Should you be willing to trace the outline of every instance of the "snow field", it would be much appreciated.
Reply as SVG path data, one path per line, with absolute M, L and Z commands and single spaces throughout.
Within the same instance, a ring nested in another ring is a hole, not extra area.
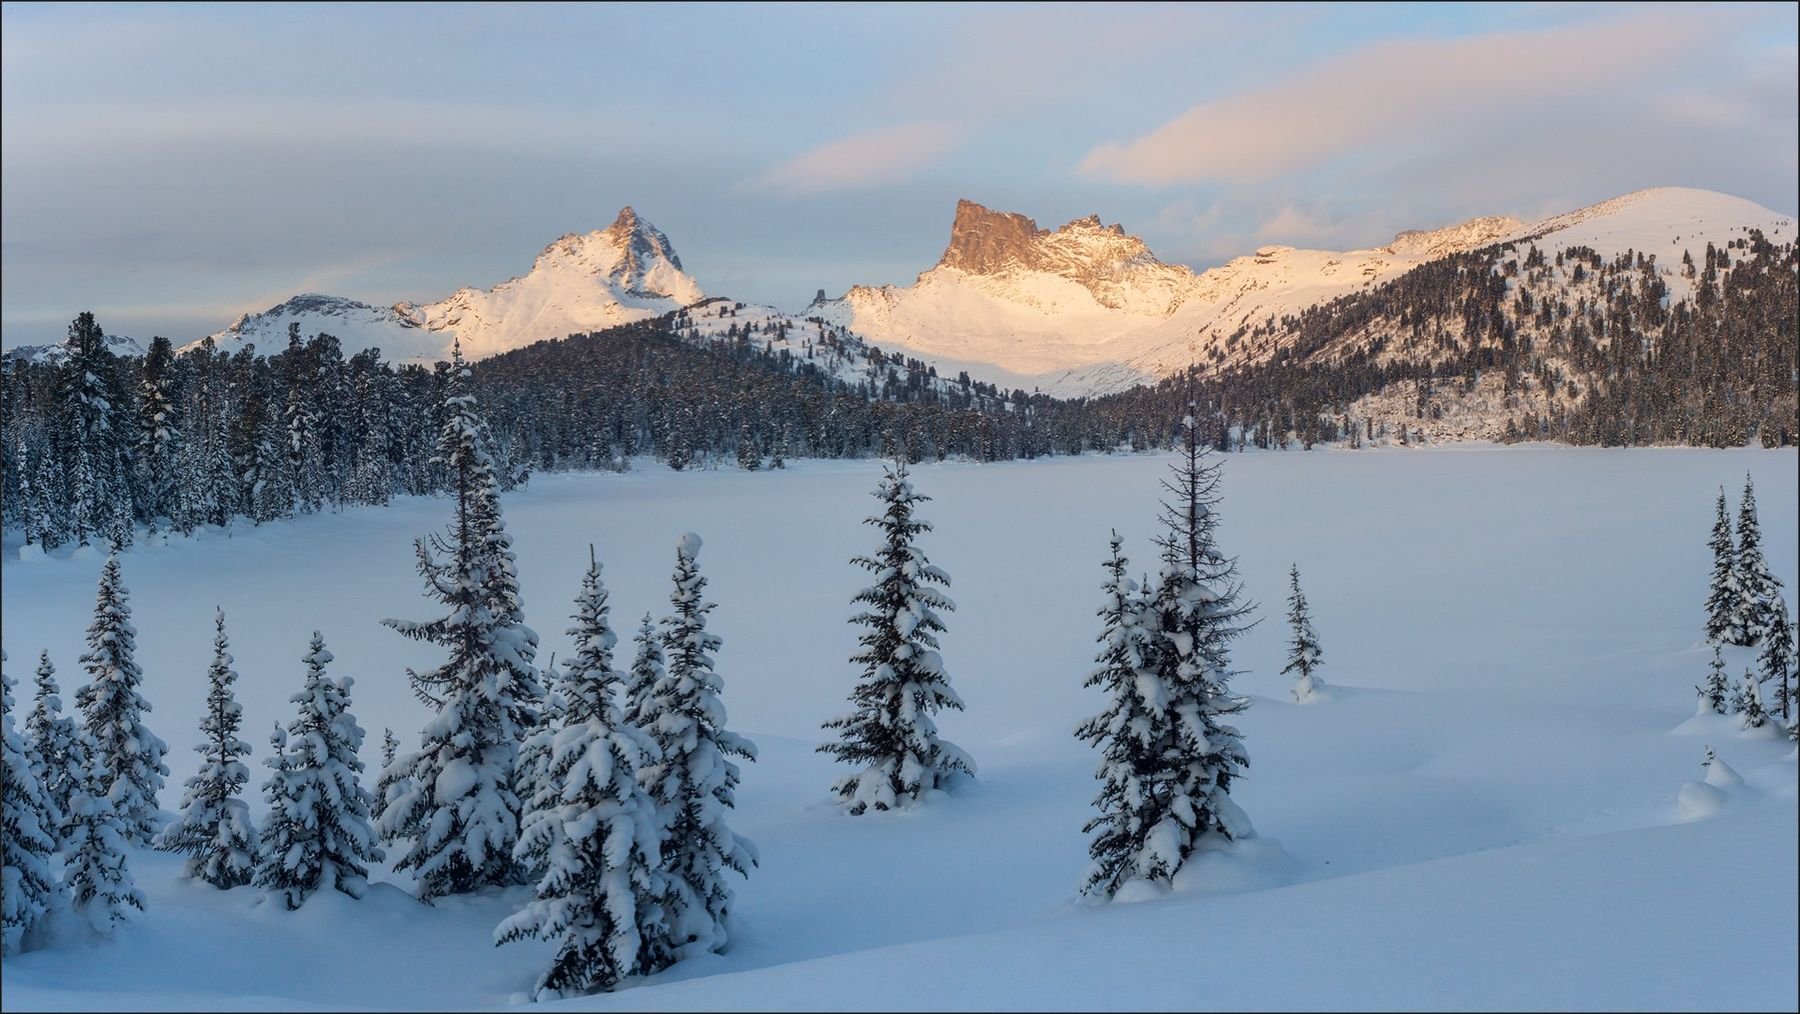
M 1263 620 L 1233 651 L 1250 772 L 1232 793 L 1263 837 L 1190 862 L 1172 896 L 1096 907 L 1077 902 L 1096 756 L 1071 733 L 1102 701 L 1081 683 L 1091 667 L 1108 530 L 1120 529 L 1136 575 L 1148 571 L 1162 455 L 916 466 L 926 554 L 954 577 L 942 659 L 968 710 L 938 715 L 940 730 L 979 764 L 979 779 L 912 812 L 843 816 L 828 787 L 849 769 L 813 752 L 855 681 L 851 595 L 867 581 L 847 560 L 875 548 L 877 462 L 795 462 L 787 472 L 670 472 L 656 465 L 623 475 L 541 476 L 505 501 L 530 623 L 560 656 L 590 540 L 603 563 L 622 646 L 645 610 L 666 613 L 675 536 L 699 532 L 730 729 L 756 742 L 730 825 L 757 845 L 762 863 L 738 889 L 733 947 L 603 996 L 558 1002 L 568 1009 L 1082 1008 L 1793 1008 L 1796 1004 L 1795 764 L 1790 744 L 1690 718 L 1711 651 L 1700 642 L 1714 494 L 1754 474 L 1769 565 L 1797 601 L 1795 452 L 1464 447 L 1235 455 L 1225 460 L 1222 548 L 1235 556 Z M 149 909 L 108 944 L 67 944 L 6 959 L 6 1008 L 496 1008 L 522 1001 L 550 952 L 542 942 L 492 947 L 492 928 L 529 898 L 527 887 L 420 906 L 379 867 L 362 902 L 321 891 L 296 913 L 177 878 L 181 857 L 136 850 L 131 862 Z M 403 676 L 439 657 L 375 621 L 425 615 L 410 540 L 443 524 L 446 500 L 411 499 L 125 553 L 151 728 L 170 744 L 166 810 L 194 768 L 215 604 L 225 607 L 257 789 L 271 721 L 289 721 L 310 631 L 324 632 L 374 763 L 385 725 L 411 750 L 426 716 Z M 0 571 L 0 619 L 23 697 L 37 650 L 48 647 L 70 700 L 101 559 L 18 561 L 11 543 Z M 1297 561 L 1323 650 L 1328 699 L 1297 707 L 1282 676 L 1288 565 Z M 1744 786 L 1707 785 L 1706 745 L 1743 777 Z M 1682 805 L 1689 781 L 1726 796 L 1704 816 Z M 1740 674 L 1755 650 L 1727 649 L 1727 673 Z

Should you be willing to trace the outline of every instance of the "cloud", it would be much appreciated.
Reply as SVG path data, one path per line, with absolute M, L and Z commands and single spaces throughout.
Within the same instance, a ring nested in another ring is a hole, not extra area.
M 775 190 L 797 195 L 861 189 L 904 182 L 935 163 L 944 154 L 962 141 L 964 129 L 956 125 L 936 122 L 920 122 L 861 132 L 820 144 L 772 168 L 749 183 L 751 188 Z
M 1269 87 L 1202 102 L 1141 138 L 1095 146 L 1079 166 L 1091 178 L 1155 186 L 1209 182 L 1246 183 L 1270 176 L 1314 169 L 1348 158 L 1400 162 L 1414 152 L 1455 146 L 1460 139 L 1501 129 L 1524 129 L 1535 115 L 1589 109 L 1596 93 L 1612 103 L 1631 81 L 1642 101 L 1651 103 L 1659 78 L 1701 43 L 1725 33 L 1731 19 L 1654 11 L 1622 19 L 1446 39 L 1414 39 L 1380 42 L 1327 60 Z
M 1328 221 L 1313 211 L 1289 203 L 1259 225 L 1255 234 L 1258 239 L 1293 244 L 1317 241 L 1336 236 L 1342 227 L 1340 223 Z

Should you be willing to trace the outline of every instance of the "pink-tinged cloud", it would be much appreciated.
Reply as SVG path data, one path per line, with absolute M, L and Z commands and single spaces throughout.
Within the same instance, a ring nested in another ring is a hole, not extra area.
M 963 140 L 964 129 L 950 124 L 926 122 L 876 129 L 855 134 L 818 145 L 769 170 L 749 183 L 750 187 L 799 194 L 812 194 L 870 188 L 909 181 L 931 166 Z
M 1344 156 L 1401 160 L 1407 152 L 1438 149 L 1503 123 L 1510 128 L 1529 120 L 1533 111 L 1581 106 L 1595 93 L 1617 93 L 1621 81 L 1641 81 L 1646 101 L 1667 73 L 1671 63 L 1732 26 L 1715 11 L 1665 13 L 1661 11 L 1570 26 L 1449 39 L 1417 39 L 1383 42 L 1331 59 L 1269 87 L 1200 103 L 1165 125 L 1134 141 L 1105 143 L 1091 150 L 1079 166 L 1085 175 L 1117 182 L 1157 185 L 1219 181 L 1242 182 L 1319 167 Z

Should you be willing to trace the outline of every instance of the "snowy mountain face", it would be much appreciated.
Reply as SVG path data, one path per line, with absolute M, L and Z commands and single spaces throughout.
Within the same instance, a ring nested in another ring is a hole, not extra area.
M 59 365 L 68 359 L 66 342 L 48 345 L 19 346 L 7 351 L 5 357 L 21 361 L 52 365 Z M 115 355 L 143 356 L 147 351 L 143 345 L 125 335 L 104 335 L 107 347 Z
M 403 302 L 385 308 L 338 297 L 306 293 L 261 313 L 246 315 L 212 338 L 227 353 L 249 342 L 265 355 L 284 348 L 288 325 L 297 322 L 306 337 L 322 332 L 338 337 L 347 355 L 374 345 L 391 361 L 428 363 L 448 358 L 452 343 L 459 340 L 468 359 L 479 359 L 548 338 L 557 338 L 657 316 L 705 298 L 698 284 L 684 270 L 667 236 L 626 206 L 607 229 L 563 236 L 540 252 L 530 272 L 487 289 L 464 287 L 446 299 L 426 304 Z

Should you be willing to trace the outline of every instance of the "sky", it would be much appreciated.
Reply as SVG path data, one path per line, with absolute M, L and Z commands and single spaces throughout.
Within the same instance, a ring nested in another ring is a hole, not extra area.
M 377 303 L 426 302 L 516 276 L 558 235 L 604 228 L 626 204 L 663 230 L 706 292 L 791 309 L 858 284 L 908 283 L 942 254 L 957 198 L 1029 215 L 1048 228 L 1092 213 L 1143 238 L 1161 259 L 1203 269 L 1270 243 L 1340 250 L 1382 245 L 1401 229 L 1438 227 L 1487 213 L 1536 218 L 1646 187 L 1672 184 L 1724 191 L 1792 215 L 1800 198 L 1800 40 L 1795 5 L 1149 5 L 416 5 L 58 5 L 0 4 L 0 340 L 8 347 L 56 340 L 85 308 L 111 333 L 195 339 L 299 292 L 316 291 Z

